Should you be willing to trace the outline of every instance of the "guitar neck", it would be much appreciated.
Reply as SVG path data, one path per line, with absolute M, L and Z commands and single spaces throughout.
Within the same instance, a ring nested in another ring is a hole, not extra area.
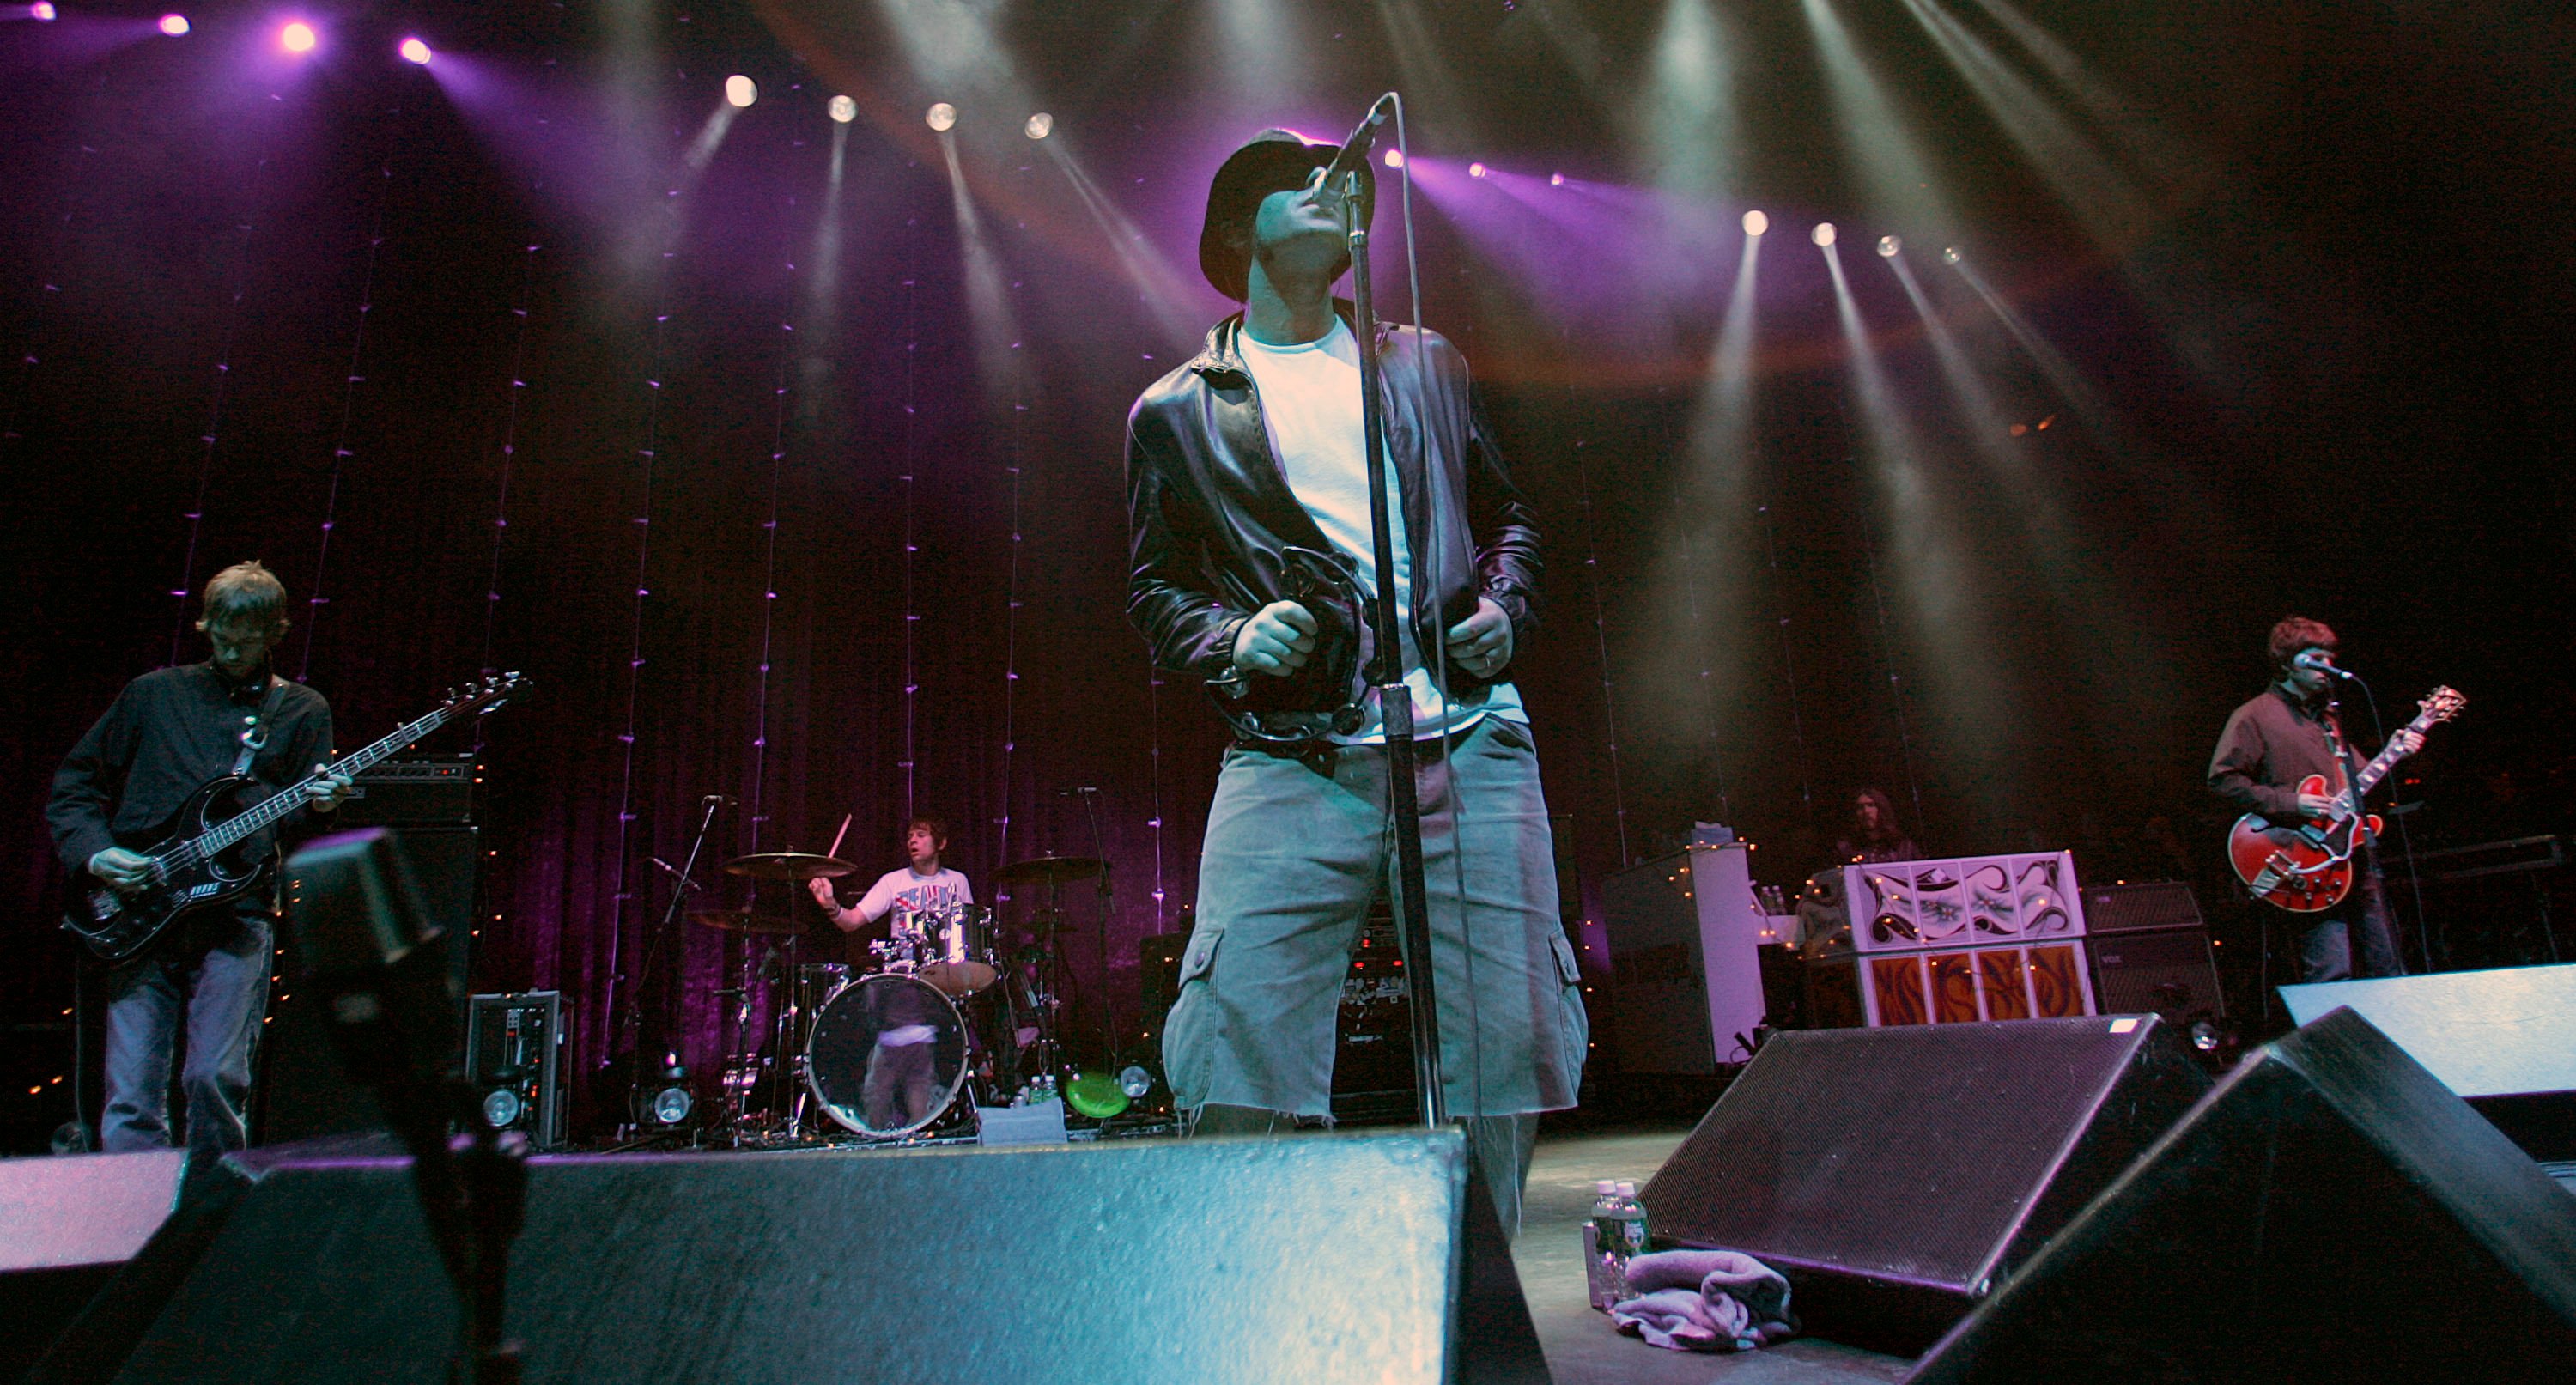
M 2354 791 L 2356 799 L 2367 794 L 2393 766 L 2406 756 L 2398 748 L 2400 737 L 2392 737 L 2390 744 L 2384 747 L 2358 774 Z M 2420 714 L 2401 731 L 2425 732 L 2435 721 L 2428 714 Z
M 246 811 L 209 829 L 198 842 L 205 851 L 222 851 L 254 833 L 278 823 L 305 804 L 304 796 L 296 791 L 308 778 L 266 799 Z M 426 736 L 450 719 L 451 709 L 443 707 L 401 727 L 361 749 L 340 758 L 333 766 L 334 771 L 356 776 Z

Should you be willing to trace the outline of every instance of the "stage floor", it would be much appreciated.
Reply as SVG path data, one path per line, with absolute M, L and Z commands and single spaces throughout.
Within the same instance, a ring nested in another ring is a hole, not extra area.
M 1580 1247 L 1580 1227 L 1591 1210 L 1594 1180 L 1606 1178 L 1648 1179 L 1689 1133 L 1687 1123 L 1541 1135 L 1525 1197 L 1523 1228 L 1513 1256 L 1543 1349 L 1557 1385 L 1656 1385 L 1721 1381 L 1736 1385 L 1837 1385 L 1841 1382 L 1901 1381 L 1912 1360 L 1800 1337 L 1756 1352 L 1715 1355 L 1663 1350 L 1617 1332 L 1606 1317 L 1588 1306 Z

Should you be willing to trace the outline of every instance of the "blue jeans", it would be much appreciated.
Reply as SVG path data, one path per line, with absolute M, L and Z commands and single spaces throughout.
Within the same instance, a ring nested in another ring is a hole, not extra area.
M 2388 977 L 2406 974 L 2396 948 L 2393 928 L 2379 883 L 2365 872 L 2357 883 L 2354 895 L 2336 915 L 2310 923 L 2297 934 L 2299 983 L 2339 981 L 2358 977 Z M 2354 969 L 2357 940 L 2360 968 Z
M 265 891 L 256 891 L 232 909 L 216 909 L 184 921 L 143 957 L 108 973 L 104 1071 L 107 1102 L 101 1118 L 102 1148 L 109 1153 L 168 1148 L 173 1142 L 167 1110 L 172 1062 L 184 1021 L 185 1057 L 180 1080 L 186 1101 L 187 1146 L 192 1155 L 207 1157 L 245 1147 L 253 1059 L 268 1000 L 273 926 Z
M 1237 748 L 1226 755 L 1204 837 L 1196 925 L 1183 959 L 1178 998 L 1164 1031 L 1166 1068 L 1176 1105 L 1189 1111 L 1211 1104 L 1312 1117 L 1328 1114 L 1339 1000 L 1350 951 L 1370 902 L 1391 884 L 1394 852 L 1384 810 L 1387 758 L 1382 747 L 1348 747 L 1305 762 Z M 1532 737 L 1524 725 L 1487 715 L 1444 755 L 1439 741 L 1422 742 L 1418 779 L 1444 1079 L 1449 1112 L 1464 1117 L 1506 1117 L 1572 1106 L 1589 1038 L 1578 973 L 1559 918 L 1552 840 Z

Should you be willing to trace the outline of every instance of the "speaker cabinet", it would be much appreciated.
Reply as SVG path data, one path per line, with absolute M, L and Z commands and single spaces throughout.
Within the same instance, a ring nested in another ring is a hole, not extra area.
M 2279 992 L 2295 1021 L 2308 1023 L 2338 1007 L 2348 1005 L 2538 1160 L 2576 1161 L 2576 963 L 2285 986 Z
M 2248 1057 L 2015 1276 L 1945 1337 L 1908 1378 L 1915 1385 L 2082 1380 L 2326 1383 L 2565 1379 L 2576 1354 L 2576 1201 L 2509 1141 L 2357 1013 L 2340 1009 Z
M 524 1229 L 512 1254 L 507 1318 L 530 1381 L 985 1381 L 1199 1385 L 1212 1381 L 1544 1382 L 1548 1377 L 1510 1259 L 1458 1130 L 1247 1141 L 1142 1141 L 1043 1148 L 551 1158 L 531 1162 Z M 456 1325 L 451 1296 L 404 1163 L 364 1160 L 276 1167 L 239 1199 L 195 1266 L 123 1361 L 119 1381 L 217 1385 L 284 1380 L 433 1385 L 446 1381 Z
M 2186 1020 L 2196 1014 L 2223 1016 L 2225 1010 L 2207 931 L 2197 926 L 2175 929 L 2094 934 L 2090 940 L 2097 1000 L 2105 1011 L 2116 1013 L 2156 1013 L 2170 1020 Z
M 556 1148 L 563 1143 L 564 1117 L 562 997 L 556 991 L 471 996 L 465 1035 L 465 1069 L 487 1123 L 494 1129 L 523 1131 L 536 1149 Z
M 2166 1027 L 2150 1015 L 1787 1033 L 1775 1034 L 1641 1193 L 1657 1235 L 1691 1245 L 1743 1250 L 1791 1277 L 1802 1317 L 1822 1337 L 1901 1351 L 1920 1349 L 2026 1259 L 2210 1085 Z

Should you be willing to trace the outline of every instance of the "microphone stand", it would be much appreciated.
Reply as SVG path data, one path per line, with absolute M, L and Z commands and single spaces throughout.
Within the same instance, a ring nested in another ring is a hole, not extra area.
M 702 801 L 704 812 L 687 857 L 675 873 L 679 879 L 657 928 L 648 940 L 646 953 L 635 983 L 627 989 L 625 1011 L 619 1028 L 626 1045 L 629 1068 L 628 1119 L 640 1124 L 635 1100 L 641 1088 L 640 1026 L 643 994 L 652 980 L 665 939 L 669 935 L 691 891 L 701 888 L 694 883 L 694 869 L 723 800 L 720 796 L 710 796 Z M 663 865 L 656 857 L 653 864 Z
M 1375 582 L 1372 610 L 1378 643 L 1366 677 L 1377 694 L 1387 757 L 1389 813 L 1397 844 L 1398 890 L 1392 902 L 1402 960 L 1407 971 L 1420 1121 L 1434 1130 L 1447 1123 L 1416 775 L 1418 767 L 1410 692 L 1404 681 L 1401 634 L 1411 613 L 1396 610 L 1391 520 L 1386 493 L 1385 425 L 1368 254 L 1369 232 L 1360 214 L 1362 190 L 1359 172 L 1345 174 L 1341 200 L 1352 267 Z

